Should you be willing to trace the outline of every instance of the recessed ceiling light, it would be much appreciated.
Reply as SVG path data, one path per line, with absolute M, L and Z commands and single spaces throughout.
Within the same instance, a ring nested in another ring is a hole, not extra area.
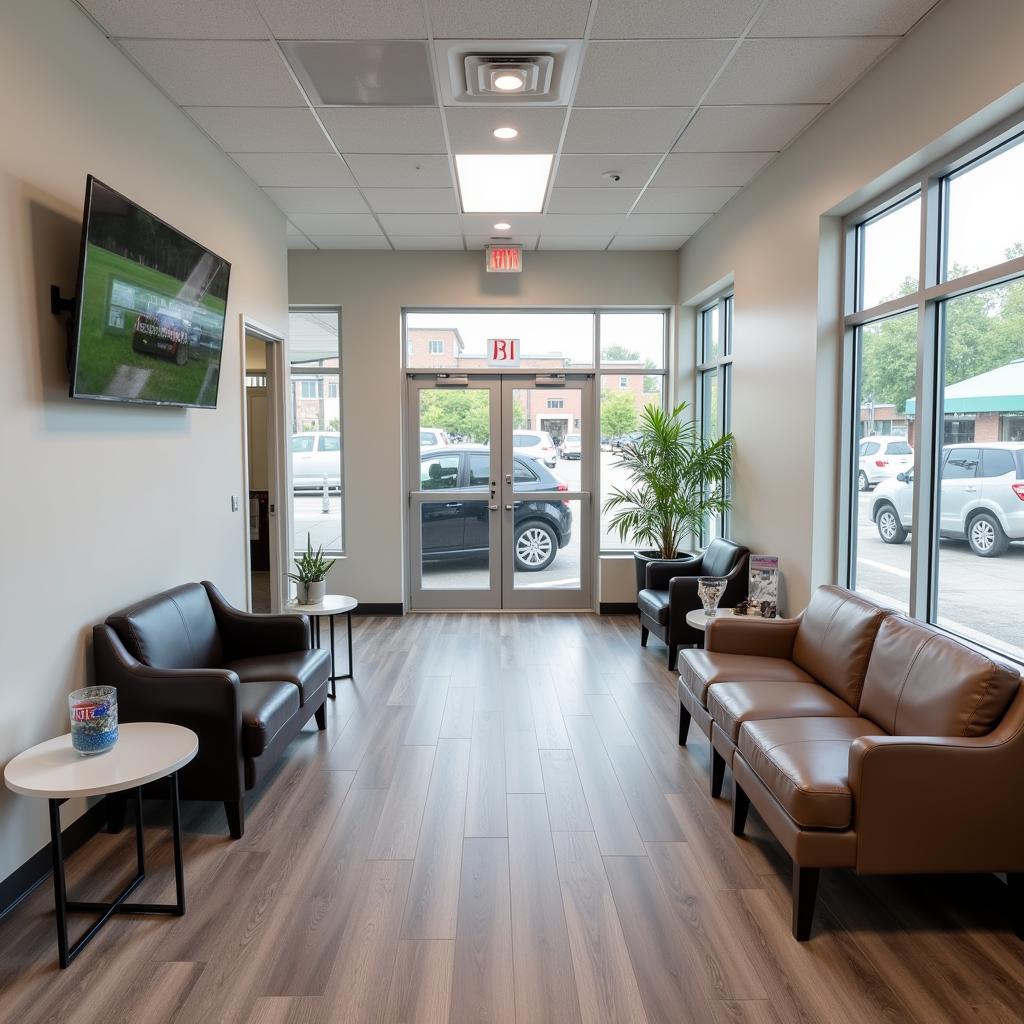
M 510 140 L 515 138 L 519 135 L 518 130 L 512 127 L 499 127 L 493 131 L 494 138 L 495 137 L 502 140 Z
M 516 154 L 508 155 L 486 154 L 455 155 L 463 212 L 540 213 L 542 209 L 553 158 L 553 154 Z
M 503 73 L 495 75 L 492 81 L 493 86 L 498 90 L 508 92 L 522 90 L 525 85 L 525 80 L 522 73 Z
M 506 222 L 498 222 L 493 225 L 494 230 L 501 231 L 507 231 L 511 229 L 511 224 Z

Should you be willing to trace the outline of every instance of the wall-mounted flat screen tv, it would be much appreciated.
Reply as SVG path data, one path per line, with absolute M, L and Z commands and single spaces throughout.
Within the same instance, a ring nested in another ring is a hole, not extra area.
M 229 263 L 90 175 L 87 183 L 71 368 L 70 397 L 121 402 L 215 408 L 217 402 L 230 268 Z

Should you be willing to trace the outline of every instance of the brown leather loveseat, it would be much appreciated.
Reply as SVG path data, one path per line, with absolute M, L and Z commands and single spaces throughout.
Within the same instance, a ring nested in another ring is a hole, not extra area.
M 733 831 L 740 836 L 751 802 L 793 860 L 793 931 L 798 940 L 809 937 L 819 872 L 822 867 L 847 867 L 863 874 L 1007 872 L 1016 897 L 1024 862 L 1024 695 L 1020 673 L 930 627 L 838 587 L 822 587 L 799 619 L 764 623 L 722 618 L 709 625 L 704 652 L 686 652 L 680 683 L 680 743 L 685 741 L 685 723 L 693 716 L 710 736 L 713 747 L 713 790 L 728 763 L 734 772 Z
M 121 721 L 165 721 L 192 728 L 200 738 L 197 757 L 180 772 L 181 795 L 186 798 L 224 801 L 231 835 L 238 839 L 244 831 L 244 792 L 253 788 L 313 714 L 320 730 L 326 729 L 325 705 L 330 665 L 328 652 L 311 648 L 310 624 L 307 616 L 248 614 L 229 605 L 211 582 L 186 584 L 144 600 L 108 617 L 105 623 L 94 627 L 94 651 L 97 683 L 116 687 Z

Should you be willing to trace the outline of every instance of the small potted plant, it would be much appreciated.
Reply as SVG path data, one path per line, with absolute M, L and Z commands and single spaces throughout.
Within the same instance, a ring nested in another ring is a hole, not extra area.
M 307 551 L 296 559 L 295 566 L 296 571 L 288 574 L 289 578 L 297 584 L 297 603 L 302 604 L 318 604 L 323 601 L 326 591 L 326 578 L 335 560 L 325 558 L 322 545 L 314 552 L 311 542 L 311 535 L 307 533 Z
M 629 473 L 629 485 L 624 488 L 614 486 L 603 507 L 610 516 L 609 524 L 623 541 L 631 539 L 645 548 L 634 551 L 638 591 L 645 588 L 647 562 L 654 560 L 691 561 L 694 556 L 680 550 L 686 538 L 699 536 L 708 518 L 728 510 L 730 502 L 725 492 L 725 483 L 729 476 L 734 442 L 732 433 L 716 438 L 704 438 L 697 421 L 683 418 L 688 405 L 684 402 L 669 412 L 650 404 L 642 412 L 638 439 L 621 447 L 617 464 Z

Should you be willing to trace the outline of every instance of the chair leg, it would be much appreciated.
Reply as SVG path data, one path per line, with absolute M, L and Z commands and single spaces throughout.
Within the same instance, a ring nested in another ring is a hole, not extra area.
M 315 712 L 315 718 L 318 730 L 321 731 L 325 731 L 327 726 L 326 719 L 326 700 Z
M 679 746 L 685 746 L 687 741 L 688 731 L 691 720 L 691 716 L 685 706 L 680 701 L 679 720 Z
M 641 638 L 640 645 L 645 648 L 647 647 L 649 634 L 649 629 L 641 624 Z
M 119 834 L 123 829 L 125 823 L 127 800 L 126 792 L 107 794 L 106 800 L 107 822 L 107 831 L 111 834 Z
M 794 862 L 793 869 L 792 895 L 793 899 L 792 928 L 794 938 L 798 941 L 806 941 L 810 936 L 812 927 L 820 869 L 815 867 L 802 867 Z
M 745 825 L 750 805 L 749 797 L 745 792 L 736 782 L 734 776 L 733 783 L 732 820 L 732 833 L 736 836 L 743 836 Z
M 1011 923 L 1018 938 L 1024 939 L 1024 873 L 1007 873 L 1007 878 L 1009 893 L 1009 900 L 1011 916 Z
M 679 645 L 670 643 L 668 646 L 668 670 L 672 672 L 676 670 Z
M 240 839 L 244 833 L 244 803 L 241 799 L 237 801 L 225 801 L 224 805 L 229 826 L 230 834 L 233 839 Z
M 711 751 L 711 796 L 716 799 L 720 797 L 723 785 L 725 768 L 725 761 L 721 754 L 712 746 Z

